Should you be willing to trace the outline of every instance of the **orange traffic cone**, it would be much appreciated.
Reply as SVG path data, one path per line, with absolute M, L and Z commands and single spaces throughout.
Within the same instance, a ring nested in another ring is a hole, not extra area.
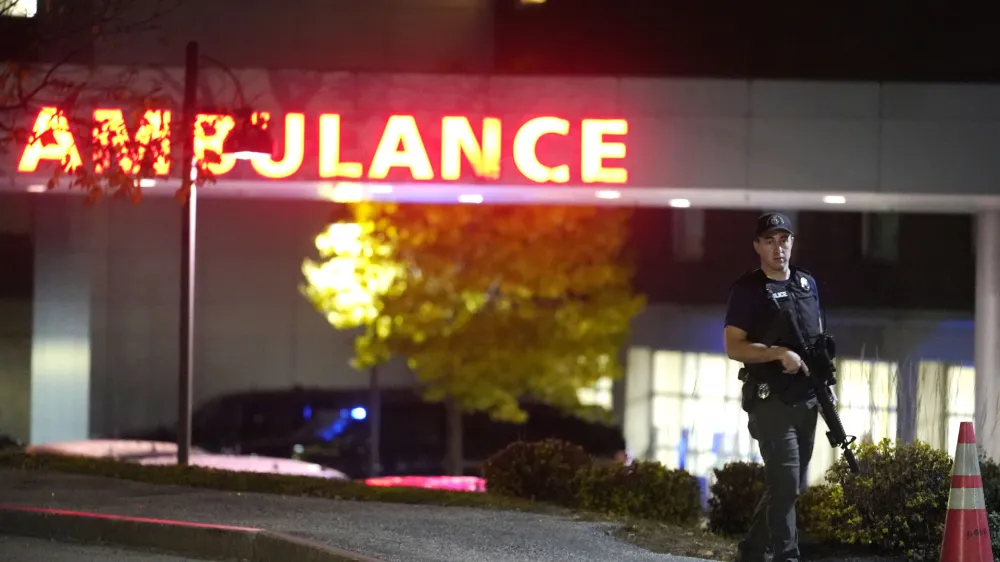
M 954 462 L 951 489 L 948 505 L 940 562 L 990 562 L 994 561 L 991 543 L 974 429 L 972 422 L 961 422 Z

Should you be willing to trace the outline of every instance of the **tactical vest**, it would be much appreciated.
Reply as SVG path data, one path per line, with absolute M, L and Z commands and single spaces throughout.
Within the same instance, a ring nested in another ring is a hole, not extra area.
M 750 272 L 739 282 L 752 284 L 755 288 L 759 288 L 760 302 L 756 319 L 748 334 L 750 342 L 786 347 L 798 353 L 802 352 L 801 347 L 795 343 L 789 331 L 793 328 L 780 320 L 781 310 L 787 310 L 794 316 L 803 339 L 808 346 L 814 344 L 824 332 L 824 320 L 814 280 L 808 272 L 800 268 L 792 267 L 788 281 L 776 281 L 769 278 L 759 269 Z M 756 380 L 767 384 L 771 391 L 786 401 L 793 402 L 812 397 L 811 385 L 798 374 L 783 374 L 779 361 L 765 364 L 744 365 Z

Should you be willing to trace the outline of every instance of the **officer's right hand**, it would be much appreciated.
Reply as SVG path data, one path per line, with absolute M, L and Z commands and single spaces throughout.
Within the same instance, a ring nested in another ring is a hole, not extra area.
M 801 370 L 803 374 L 808 374 L 808 369 L 798 354 L 791 350 L 785 349 L 779 358 L 781 362 L 784 373 L 793 374 L 798 372 Z

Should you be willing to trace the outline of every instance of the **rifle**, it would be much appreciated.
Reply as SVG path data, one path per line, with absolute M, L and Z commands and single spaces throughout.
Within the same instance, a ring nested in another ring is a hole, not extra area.
M 832 447 L 840 448 L 851 472 L 857 474 L 861 471 L 853 452 L 849 447 L 856 440 L 856 436 L 847 436 L 838 412 L 833 402 L 833 394 L 830 387 L 836 384 L 836 367 L 832 359 L 835 354 L 833 339 L 824 333 L 814 345 L 807 345 L 801 333 L 795 316 L 783 308 L 780 312 L 792 328 L 793 344 L 804 352 L 801 356 L 809 371 L 808 379 L 812 382 L 820 408 L 820 412 L 829 430 L 826 434 Z

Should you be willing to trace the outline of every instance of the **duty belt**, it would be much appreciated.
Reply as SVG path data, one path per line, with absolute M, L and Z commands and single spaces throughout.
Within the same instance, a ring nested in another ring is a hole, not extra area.
M 744 384 L 742 395 L 741 404 L 744 410 L 749 413 L 753 410 L 753 403 L 755 398 L 759 400 L 765 400 L 770 396 L 771 392 L 770 386 L 766 383 L 760 382 L 753 378 L 748 368 L 744 367 L 739 370 L 738 375 L 739 380 Z
M 757 383 L 757 396 L 762 400 L 767 399 L 770 394 L 770 386 L 766 383 Z

